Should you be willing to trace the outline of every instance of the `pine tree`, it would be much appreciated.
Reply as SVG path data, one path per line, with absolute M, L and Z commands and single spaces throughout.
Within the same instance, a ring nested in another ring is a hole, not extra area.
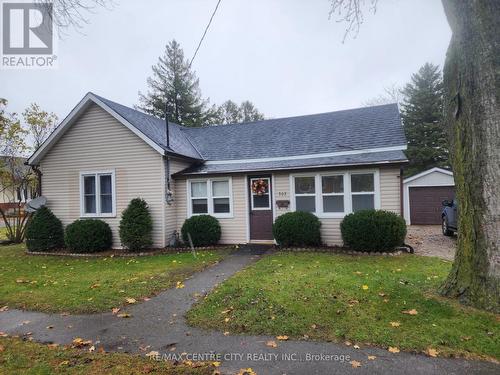
M 427 62 L 417 73 L 412 75 L 411 82 L 406 85 L 402 91 L 404 98 L 402 105 L 402 118 L 408 143 L 407 155 L 410 163 L 406 170 L 406 175 L 412 175 L 432 167 L 449 167 L 447 135 L 443 119 L 443 85 L 441 72 L 439 67 Z
M 159 57 L 158 63 L 152 67 L 153 75 L 146 80 L 149 88 L 147 95 L 139 92 L 139 97 L 140 105 L 137 107 L 145 112 L 160 118 L 165 118 L 165 105 L 166 101 L 170 121 L 186 126 L 193 127 L 199 127 L 210 121 L 209 117 L 213 115 L 213 111 L 207 110 L 208 100 L 202 99 L 199 84 L 199 80 L 194 72 L 190 68 L 188 60 L 184 58 L 184 54 L 182 49 L 177 41 L 173 40 L 167 45 L 163 56 Z

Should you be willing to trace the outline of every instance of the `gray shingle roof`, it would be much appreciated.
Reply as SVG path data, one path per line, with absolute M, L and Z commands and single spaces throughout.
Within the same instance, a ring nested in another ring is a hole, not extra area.
M 203 159 L 202 157 L 193 146 L 182 129 L 180 125 L 170 122 L 170 150 L 166 146 L 166 140 L 165 121 L 156 117 L 144 113 L 109 100 L 94 94 L 92 94 L 116 112 L 126 120 L 149 138 L 167 151 L 180 155 L 196 159 Z
M 293 156 L 320 153 L 325 153 L 405 145 L 406 141 L 401 123 L 397 103 L 378 106 L 294 117 L 266 120 L 250 123 L 215 126 L 200 128 L 184 128 L 190 139 L 206 160 L 219 160 Z
M 264 162 L 257 161 L 249 162 L 221 164 L 206 164 L 188 169 L 185 173 L 216 173 L 243 170 L 280 169 L 332 165 L 366 164 L 380 162 L 401 162 L 407 160 L 402 151 L 371 152 L 363 154 L 300 159 L 298 156 L 392 147 L 406 145 L 406 140 L 401 122 L 397 104 L 391 104 L 302 116 L 265 120 L 248 123 L 213 126 L 198 128 L 188 128 L 170 122 L 170 149 L 166 148 L 165 122 L 160 119 L 93 94 L 99 99 L 166 151 L 191 158 L 206 161 L 237 160 L 268 158 L 280 158 L 294 156 L 294 160 L 276 160 Z
M 298 169 L 316 167 L 341 166 L 350 166 L 372 164 L 399 163 L 408 161 L 405 155 L 402 151 L 397 150 L 349 155 L 313 158 L 288 160 L 242 163 L 220 164 L 201 164 L 195 165 L 179 173 L 183 175 L 192 174 L 211 174 L 235 172 L 256 171 Z

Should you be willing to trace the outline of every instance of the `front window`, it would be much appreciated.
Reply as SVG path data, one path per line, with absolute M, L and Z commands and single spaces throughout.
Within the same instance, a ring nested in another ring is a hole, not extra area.
M 209 214 L 218 217 L 226 217 L 232 214 L 231 179 L 206 179 L 208 180 L 188 181 L 190 193 L 190 204 L 188 208 L 189 212 L 189 216 L 204 214 Z
M 322 217 L 343 217 L 345 214 L 365 209 L 373 209 L 379 206 L 376 193 L 377 176 L 377 172 L 346 172 L 339 173 L 329 173 L 310 175 L 302 175 L 292 176 L 293 202 L 295 211 L 301 211 L 310 212 Z
M 372 173 L 367 174 L 352 174 L 351 177 L 352 207 L 353 213 L 360 210 L 371 209 L 375 209 L 375 199 L 374 176 Z
M 311 212 L 315 212 L 316 210 L 315 194 L 316 190 L 315 183 L 315 176 L 309 177 L 295 177 L 295 203 L 297 211 Z
M 114 172 L 86 172 L 81 174 L 81 216 L 93 217 L 104 216 L 115 216 L 115 209 L 114 176 Z

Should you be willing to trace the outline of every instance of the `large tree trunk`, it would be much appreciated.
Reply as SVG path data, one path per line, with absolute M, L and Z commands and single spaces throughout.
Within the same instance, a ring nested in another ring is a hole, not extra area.
M 443 0 L 444 8 L 453 33 L 447 55 L 444 71 L 445 99 L 445 116 L 450 136 L 450 146 L 459 210 L 458 248 L 452 270 L 442 289 L 443 294 L 452 297 L 458 297 L 461 302 L 497 312 L 500 311 L 500 109 L 500 2 L 496 0 Z

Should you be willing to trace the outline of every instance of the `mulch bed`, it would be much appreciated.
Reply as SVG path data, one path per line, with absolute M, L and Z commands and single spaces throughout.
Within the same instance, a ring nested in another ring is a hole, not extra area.
M 51 252 L 37 252 L 25 251 L 26 255 L 41 256 L 52 256 L 75 257 L 137 257 L 158 255 L 165 254 L 172 254 L 184 252 L 190 252 L 193 250 L 188 247 L 177 247 L 175 248 L 149 249 L 139 252 L 133 252 L 123 249 L 114 249 L 93 253 L 73 253 L 69 252 L 65 249 Z M 205 251 L 225 249 L 234 249 L 236 246 L 210 246 L 208 247 L 195 247 L 194 251 Z

